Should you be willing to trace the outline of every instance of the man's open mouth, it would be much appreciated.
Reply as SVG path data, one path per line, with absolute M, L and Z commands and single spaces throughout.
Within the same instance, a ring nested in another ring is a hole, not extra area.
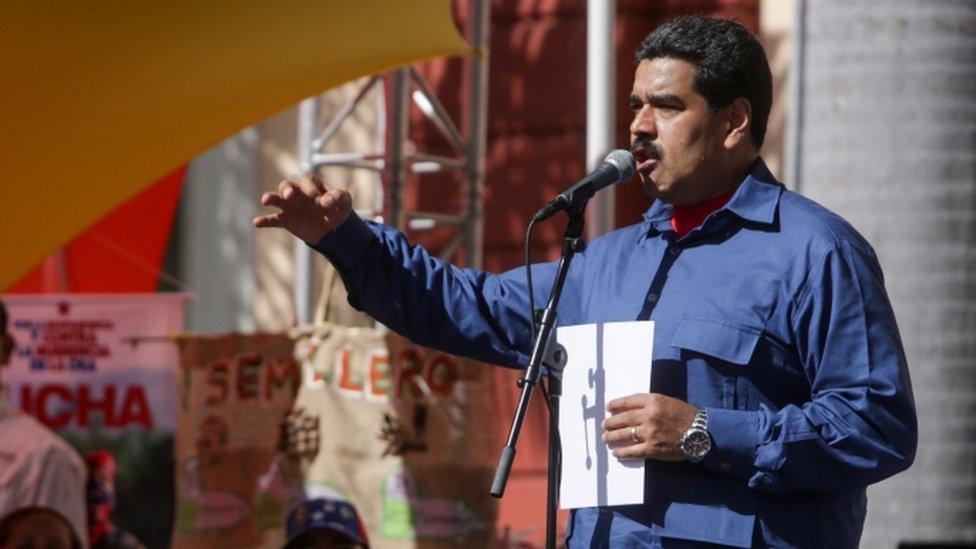
M 646 148 L 638 148 L 633 150 L 633 152 L 637 161 L 636 170 L 641 173 L 647 173 L 653 169 L 659 160 L 659 156 L 655 154 L 653 150 Z

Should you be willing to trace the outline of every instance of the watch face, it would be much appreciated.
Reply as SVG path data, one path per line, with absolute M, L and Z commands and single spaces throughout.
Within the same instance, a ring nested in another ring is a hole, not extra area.
M 687 434 L 687 435 L 682 441 L 682 451 L 690 458 L 702 458 L 707 454 L 711 447 L 711 443 L 710 438 L 707 432 L 703 430 L 695 430 Z

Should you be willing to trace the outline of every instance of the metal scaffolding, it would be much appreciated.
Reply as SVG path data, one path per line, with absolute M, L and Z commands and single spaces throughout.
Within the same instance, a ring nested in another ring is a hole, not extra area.
M 477 53 L 466 59 L 462 104 L 465 108 L 461 129 L 455 123 L 422 74 L 412 66 L 395 70 L 383 77 L 374 76 L 365 81 L 353 98 L 349 100 L 320 131 L 321 99 L 316 97 L 305 100 L 300 107 L 298 144 L 303 171 L 313 173 L 327 166 L 372 170 L 380 173 L 387 182 L 384 197 L 385 211 L 359 211 L 363 218 L 379 218 L 398 229 L 425 230 L 447 226 L 455 232 L 442 250 L 431 250 L 443 259 L 457 262 L 462 249 L 466 266 L 480 268 L 482 261 L 483 205 L 485 162 L 489 11 L 489 0 L 474 0 L 468 3 L 467 39 Z M 339 132 L 343 124 L 375 86 L 382 86 L 384 78 L 390 81 L 384 132 L 384 152 L 356 152 L 324 153 L 325 147 Z M 466 202 L 462 211 L 448 212 L 408 211 L 404 204 L 408 175 L 453 172 L 462 174 Z M 453 150 L 453 157 L 413 152 L 409 139 L 410 107 L 411 101 L 441 134 Z M 314 290 L 311 286 L 311 250 L 299 240 L 294 247 L 295 263 L 294 297 L 298 324 L 310 323 Z

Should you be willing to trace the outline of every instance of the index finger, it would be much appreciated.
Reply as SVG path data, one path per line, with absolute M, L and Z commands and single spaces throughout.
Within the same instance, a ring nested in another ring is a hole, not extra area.
M 264 206 L 271 206 L 281 208 L 283 209 L 285 202 L 284 198 L 278 194 L 273 192 L 267 192 L 262 195 L 261 200 L 261 204 Z
M 606 418 L 601 425 L 604 431 L 610 431 L 627 428 L 638 425 L 642 422 L 641 419 L 636 412 L 625 411 Z
M 607 410 L 613 413 L 618 413 L 624 411 L 642 408 L 645 404 L 648 394 L 633 394 L 627 396 L 615 399 L 609 402 L 606 406 Z

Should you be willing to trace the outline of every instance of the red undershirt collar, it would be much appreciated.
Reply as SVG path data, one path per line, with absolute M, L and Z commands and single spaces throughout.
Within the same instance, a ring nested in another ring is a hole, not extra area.
M 735 188 L 731 191 L 695 204 L 687 205 L 674 205 L 672 209 L 671 226 L 675 230 L 679 237 L 685 236 L 702 223 L 706 217 L 726 204 L 735 192 Z

